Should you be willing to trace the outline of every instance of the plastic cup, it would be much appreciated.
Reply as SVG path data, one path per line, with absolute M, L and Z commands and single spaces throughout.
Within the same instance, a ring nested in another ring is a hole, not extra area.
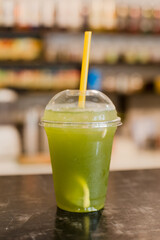
M 103 208 L 105 201 L 108 181 L 109 169 L 113 138 L 117 128 L 121 123 L 121 121 L 117 114 L 115 107 L 109 98 L 101 92 L 94 90 L 88 90 L 84 92 L 77 90 L 66 90 L 55 95 L 47 105 L 45 109 L 41 124 L 45 129 L 48 138 L 53 174 L 54 186 L 57 204 L 58 207 L 64 210 L 72 212 L 90 212 L 99 210 Z M 78 108 L 78 102 L 80 94 L 85 94 L 85 108 Z

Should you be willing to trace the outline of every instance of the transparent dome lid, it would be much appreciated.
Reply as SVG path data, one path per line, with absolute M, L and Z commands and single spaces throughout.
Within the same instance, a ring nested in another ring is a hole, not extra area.
M 66 90 L 57 94 L 50 100 L 45 109 L 43 117 L 41 123 L 42 126 L 52 127 L 56 124 L 57 126 L 62 124 L 67 126 L 76 125 L 81 126 L 79 125 L 96 127 L 111 126 L 117 126 L 121 124 L 121 118 L 117 117 L 117 113 L 114 105 L 110 99 L 104 94 L 99 91 L 93 90 L 88 90 L 84 92 L 77 90 Z M 85 96 L 85 103 L 83 108 L 79 106 L 79 96 Z

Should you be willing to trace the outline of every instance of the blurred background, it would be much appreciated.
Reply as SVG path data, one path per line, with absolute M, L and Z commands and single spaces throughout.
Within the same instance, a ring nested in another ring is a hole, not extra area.
M 141 1 L 135 0 L 17 0 L 0 0 L 0 175 L 13 174 L 51 173 L 47 140 L 43 128 L 39 127 L 39 122 L 45 106 L 51 97 L 61 90 L 79 88 L 79 82 L 83 45 L 84 30 L 92 30 L 93 34 L 91 46 L 90 67 L 88 82 L 88 88 L 102 91 L 110 97 L 115 105 L 124 124 L 118 129 L 113 146 L 111 170 L 154 168 L 160 167 L 160 0 L 146 0 Z

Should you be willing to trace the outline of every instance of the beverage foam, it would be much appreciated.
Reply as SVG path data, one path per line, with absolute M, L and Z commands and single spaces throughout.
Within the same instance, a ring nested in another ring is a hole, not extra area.
M 113 104 L 111 105 L 104 103 L 100 103 L 86 102 L 85 107 L 86 108 L 80 108 L 77 106 L 77 102 L 73 102 L 75 103 L 68 103 L 64 105 L 65 104 L 50 104 L 50 103 L 46 106 L 46 110 L 50 110 L 56 112 L 56 111 L 59 112 L 91 112 L 89 111 L 96 112 L 111 111 L 115 110 L 115 106 Z

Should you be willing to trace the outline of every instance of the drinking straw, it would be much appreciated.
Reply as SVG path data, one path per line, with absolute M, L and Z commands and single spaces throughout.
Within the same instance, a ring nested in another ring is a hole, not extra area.
M 85 97 L 86 99 L 85 93 L 87 86 L 88 72 L 89 62 L 90 48 L 91 42 L 91 38 L 92 32 L 91 31 L 87 31 L 85 32 L 84 41 L 83 55 L 82 62 L 81 72 L 80 85 L 80 89 L 79 104 L 78 104 L 80 108 L 84 108 L 85 106 Z

